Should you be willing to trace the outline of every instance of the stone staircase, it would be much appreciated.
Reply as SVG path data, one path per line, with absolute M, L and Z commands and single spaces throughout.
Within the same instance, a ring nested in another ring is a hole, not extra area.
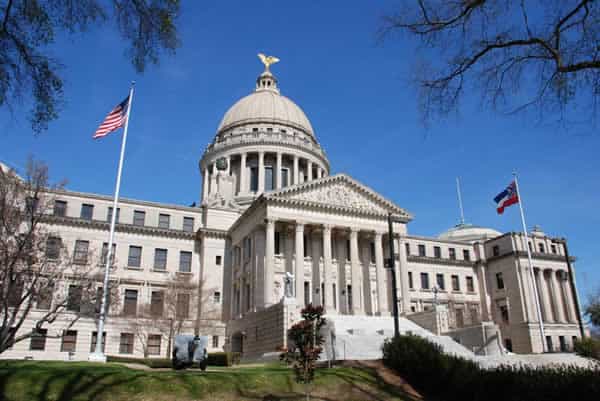
M 327 325 L 324 329 L 324 335 L 326 340 L 325 351 L 322 355 L 322 359 L 351 360 L 366 360 L 379 359 L 383 356 L 381 348 L 385 339 L 393 336 L 394 328 L 394 321 L 392 317 L 342 315 L 327 315 Z M 400 317 L 399 322 L 400 335 L 411 333 L 426 338 L 442 347 L 444 352 L 471 359 L 475 357 L 474 353 L 447 336 L 438 336 L 407 319 Z

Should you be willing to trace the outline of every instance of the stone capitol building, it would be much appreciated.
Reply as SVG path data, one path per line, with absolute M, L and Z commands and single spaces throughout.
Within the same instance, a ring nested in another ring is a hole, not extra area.
M 120 302 L 112 306 L 106 323 L 105 349 L 106 355 L 143 357 L 142 345 L 146 340 L 148 357 L 168 357 L 168 337 L 149 328 L 144 339 L 132 332 L 131 322 L 143 307 L 163 303 L 169 277 L 179 275 L 201 284 L 198 296 L 178 296 L 178 308 L 183 308 L 185 319 L 181 332 L 209 336 L 209 352 L 228 350 L 240 352 L 245 360 L 274 358 L 278 348 L 286 345 L 286 331 L 299 317 L 300 308 L 309 303 L 324 306 L 328 320 L 327 358 L 368 358 L 359 350 L 379 344 L 393 333 L 391 273 L 384 265 L 389 253 L 388 214 L 396 216 L 393 239 L 401 331 L 417 331 L 415 327 L 480 354 L 569 351 L 580 332 L 574 274 L 570 274 L 563 243 L 534 228 L 526 246 L 522 232 L 501 233 L 491 229 L 461 223 L 436 237 L 422 237 L 408 233 L 413 214 L 344 173 L 332 174 L 330 163 L 307 116 L 297 104 L 281 94 L 278 81 L 267 64 L 264 72 L 257 77 L 255 90 L 235 103 L 225 114 L 199 163 L 202 182 L 199 208 L 127 199 L 120 199 L 115 236 L 115 265 L 109 278 L 116 286 Z M 112 196 L 70 191 L 54 191 L 54 207 L 47 224 L 67 248 L 76 252 L 107 248 Z M 2 354 L 1 358 L 64 359 L 86 360 L 95 345 L 97 320 L 83 317 L 61 336 L 24 340 Z M 534 271 L 531 275 L 524 246 L 531 247 Z M 34 310 L 22 329 L 30 331 L 38 311 Z M 542 337 L 535 301 L 539 302 L 545 332 Z M 67 282 L 60 291 L 70 291 Z

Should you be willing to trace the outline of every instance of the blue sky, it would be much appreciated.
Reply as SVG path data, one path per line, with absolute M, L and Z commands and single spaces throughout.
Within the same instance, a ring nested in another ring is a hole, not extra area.
M 90 137 L 106 113 L 125 97 L 131 80 L 137 80 L 122 187 L 122 196 L 185 205 L 198 200 L 201 182 L 197 163 L 228 107 L 252 90 L 262 67 L 255 53 L 262 52 L 278 56 L 282 61 L 272 68 L 282 92 L 303 107 L 329 157 L 333 173 L 345 172 L 386 196 L 416 215 L 408 232 L 419 235 L 436 235 L 459 222 L 459 213 L 455 190 L 455 176 L 461 176 L 466 221 L 504 231 L 520 231 L 518 208 L 510 207 L 502 217 L 496 214 L 492 198 L 510 182 L 512 172 L 518 170 L 528 225 L 539 224 L 547 234 L 568 237 L 571 253 L 579 258 L 576 264 L 578 284 L 583 296 L 600 285 L 596 242 L 600 216 L 595 209 L 600 203 L 600 138 L 593 128 L 581 134 L 532 123 L 526 118 L 497 115 L 480 108 L 475 95 L 466 102 L 459 116 L 426 129 L 420 124 L 416 90 L 408 82 L 416 50 L 406 39 L 396 38 L 381 43 L 376 36 L 382 14 L 394 10 L 395 1 L 311 1 L 213 1 L 183 2 L 179 23 L 182 45 L 175 56 L 163 58 L 159 66 L 152 66 L 142 75 L 136 75 L 124 54 L 123 42 L 112 27 L 99 28 L 82 35 L 59 38 L 51 53 L 64 64 L 66 103 L 59 120 L 51 124 L 47 132 L 34 137 L 24 114 L 0 112 L 0 159 L 16 167 L 23 166 L 29 155 L 48 162 L 53 179 L 68 179 L 70 189 L 108 194 L 113 191 L 120 139 L 118 132 L 96 142 Z

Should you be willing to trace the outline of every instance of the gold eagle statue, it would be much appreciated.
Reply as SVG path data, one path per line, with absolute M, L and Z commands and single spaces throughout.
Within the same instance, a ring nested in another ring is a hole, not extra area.
M 259 53 L 258 56 L 261 61 L 265 66 L 265 71 L 270 71 L 269 69 L 270 65 L 274 64 L 280 61 L 281 60 L 276 57 L 272 56 L 267 56 L 263 53 Z

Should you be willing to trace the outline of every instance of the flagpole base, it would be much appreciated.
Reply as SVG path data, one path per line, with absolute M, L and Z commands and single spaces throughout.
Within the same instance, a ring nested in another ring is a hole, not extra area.
M 104 353 L 100 353 L 92 352 L 94 353 L 90 353 L 88 357 L 88 361 L 93 362 L 105 363 L 107 362 L 107 358 L 105 354 Z

